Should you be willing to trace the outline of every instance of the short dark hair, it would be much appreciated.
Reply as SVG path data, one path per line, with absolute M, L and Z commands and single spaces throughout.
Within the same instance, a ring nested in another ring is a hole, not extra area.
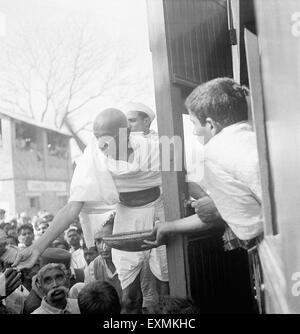
M 198 307 L 193 301 L 189 299 L 166 295 L 163 295 L 159 297 L 158 309 L 157 312 L 159 314 L 199 314 L 200 312 Z
M 120 314 L 121 310 L 121 306 L 117 291 L 112 285 L 105 281 L 95 281 L 87 284 L 83 288 L 78 295 L 78 303 L 81 314 L 97 315 L 104 314 Z
M 21 227 L 20 225 L 17 231 L 18 235 L 20 235 L 22 231 L 22 230 L 29 229 L 33 235 L 34 233 L 33 226 L 31 224 L 25 223 L 26 224 L 22 224 Z
M 185 101 L 185 106 L 189 112 L 195 115 L 199 120 L 202 126 L 205 126 L 208 116 L 218 123 L 223 127 L 225 127 L 238 122 L 248 120 L 248 109 L 246 97 L 250 94 L 246 87 L 240 85 L 232 79 L 224 77 L 225 78 L 217 78 L 202 84 L 195 88 Z

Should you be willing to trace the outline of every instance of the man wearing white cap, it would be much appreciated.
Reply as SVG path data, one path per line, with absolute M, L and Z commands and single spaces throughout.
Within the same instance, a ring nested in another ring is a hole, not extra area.
M 124 106 L 123 110 L 127 117 L 131 132 L 141 132 L 146 136 L 156 134 L 156 132 L 152 130 L 150 130 L 150 127 L 152 122 L 155 118 L 155 114 L 152 109 L 141 103 L 137 102 L 130 102 Z
M 130 127 L 131 133 L 141 134 L 147 137 L 153 136 L 153 135 L 157 136 L 157 134 L 154 130 L 150 130 L 151 123 L 155 118 L 155 114 L 152 109 L 141 103 L 137 102 L 130 102 L 123 107 L 124 114 L 125 113 Z M 150 300 L 150 306 L 147 302 L 147 309 L 149 313 L 153 313 L 152 303 L 156 303 L 158 296 L 156 290 L 156 282 L 154 277 L 151 272 L 148 262 L 146 261 L 143 265 L 141 272 L 140 281 L 144 300 Z

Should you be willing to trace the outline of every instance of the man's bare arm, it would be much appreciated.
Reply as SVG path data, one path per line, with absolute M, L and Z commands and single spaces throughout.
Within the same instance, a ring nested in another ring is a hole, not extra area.
M 81 210 L 84 203 L 82 202 L 70 202 L 61 209 L 59 211 L 54 218 L 49 227 L 43 235 L 31 246 L 25 249 L 19 253 L 13 265 L 19 267 L 20 269 L 25 268 L 29 268 L 34 265 L 38 258 L 51 243 L 55 239 L 65 230 L 68 228 L 71 223 L 79 214 Z
M 145 247 L 141 246 L 144 248 L 148 248 L 160 246 L 166 242 L 167 238 L 169 238 L 173 235 L 189 233 L 197 233 L 206 231 L 215 228 L 223 224 L 219 221 L 213 221 L 205 223 L 201 220 L 197 214 L 191 216 L 176 220 L 163 223 L 157 223 L 153 229 L 152 236 L 156 238 L 156 241 L 150 241 L 144 240 Z
M 43 235 L 35 242 L 35 246 L 43 252 L 52 242 L 54 240 L 63 232 L 67 229 L 74 219 L 78 217 L 83 206 L 83 202 L 70 202 L 60 209 L 54 218 L 49 227 Z

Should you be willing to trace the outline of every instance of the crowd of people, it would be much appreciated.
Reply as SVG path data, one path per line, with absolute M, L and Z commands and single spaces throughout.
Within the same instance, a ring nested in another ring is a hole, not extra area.
M 130 103 L 121 110 L 115 108 L 105 109 L 96 117 L 93 128 L 94 136 L 76 165 L 71 184 L 69 202 L 54 215 L 42 211 L 30 221 L 18 220 L 2 223 L 0 233 L 2 259 L 3 265 L 2 274 L 5 293 L 0 292 L 3 310 L 12 310 L 16 313 L 47 314 L 79 313 L 83 314 L 144 313 L 199 313 L 198 307 L 191 301 L 169 296 L 168 273 L 166 245 L 175 233 L 189 233 L 205 231 L 220 224 L 225 224 L 224 242 L 227 251 L 238 247 L 247 249 L 260 241 L 263 231 L 258 157 L 254 132 L 248 121 L 247 90 L 229 78 L 218 78 L 197 87 L 188 97 L 185 104 L 195 129 L 195 135 L 205 137 L 204 176 L 200 183 L 190 183 L 189 188 L 196 214 L 174 221 L 165 222 L 159 151 L 159 136 L 150 127 L 155 115 L 151 109 L 140 103 Z M 139 251 L 129 251 L 112 248 L 103 240 L 109 235 L 152 230 L 152 239 L 145 240 Z M 8 248 L 19 248 L 9 267 L 5 268 Z
M 0 313 L 9 314 L 119 314 L 122 310 L 122 289 L 115 266 L 112 260 L 111 248 L 103 242 L 103 237 L 112 235 L 115 213 L 112 212 L 101 228 L 94 233 L 94 245 L 88 248 L 85 244 L 79 216 L 75 219 L 65 231 L 43 252 L 34 266 L 17 271 L 10 266 L 12 260 L 4 255 L 14 249 L 13 257 L 20 251 L 30 246 L 43 235 L 51 224 L 54 216 L 45 210 L 39 212 L 32 218 L 24 212 L 15 218 L 5 216 L 5 210 L 1 209 L 0 238 L 0 263 L 4 287 L 0 291 L 1 297 Z M 155 313 L 176 312 L 180 306 L 184 312 L 198 312 L 197 307 L 189 300 L 174 298 L 165 295 L 153 300 L 148 295 L 148 305 L 146 295 L 143 309 L 143 313 Z

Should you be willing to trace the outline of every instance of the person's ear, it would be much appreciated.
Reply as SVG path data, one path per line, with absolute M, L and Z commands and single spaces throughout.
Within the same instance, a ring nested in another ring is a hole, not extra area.
M 40 280 L 40 279 L 38 276 L 36 279 L 36 284 L 38 288 L 38 289 L 42 290 L 42 286 Z
M 216 121 L 213 119 L 209 117 L 207 118 L 206 119 L 206 123 L 209 130 L 212 134 L 213 136 L 220 132 L 222 130 L 222 126 Z
M 151 123 L 151 119 L 148 117 L 147 116 L 144 120 L 144 124 L 145 123 L 147 127 L 150 127 Z
M 210 117 L 206 118 L 206 126 L 211 132 L 213 129 L 214 125 L 214 121 L 210 118 L 208 118 Z

